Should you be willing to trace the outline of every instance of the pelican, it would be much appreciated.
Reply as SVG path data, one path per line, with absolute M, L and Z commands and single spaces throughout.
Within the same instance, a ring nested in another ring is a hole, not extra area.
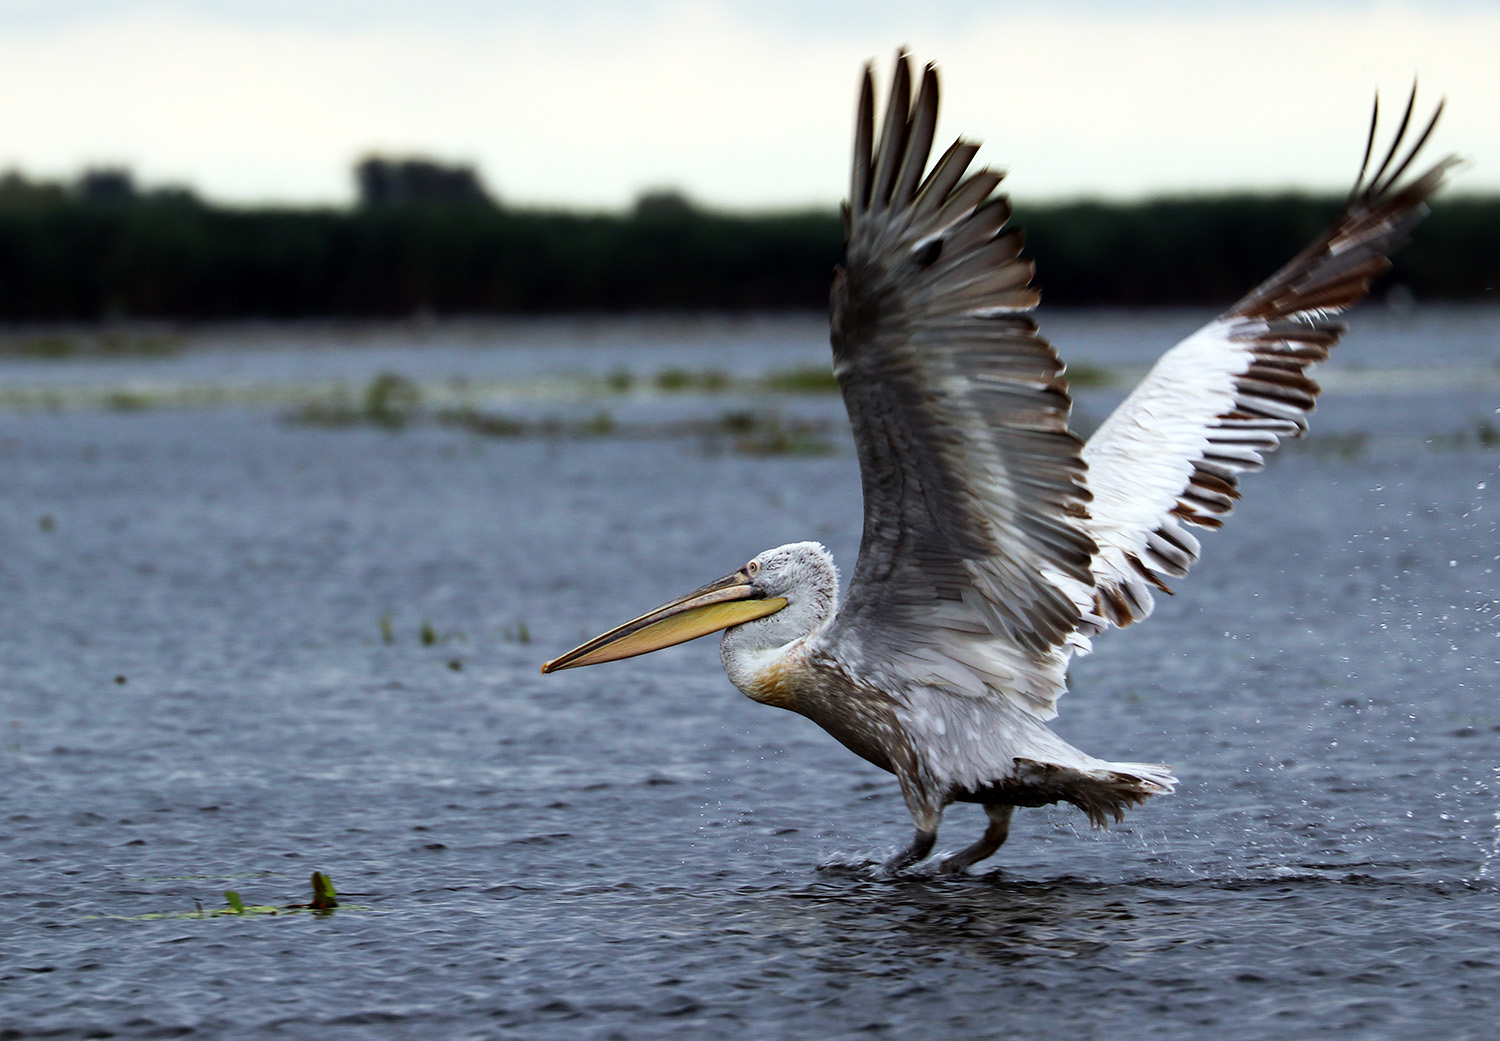
M 1247 296 L 1170 350 L 1086 442 L 1069 429 L 1070 397 L 1062 363 L 1031 317 L 1040 296 L 997 171 L 970 168 L 979 146 L 960 138 L 928 169 L 938 110 L 938 78 L 929 64 L 913 99 L 909 59 L 899 54 L 878 140 L 875 134 L 873 70 L 866 65 L 859 95 L 849 199 L 843 208 L 845 258 L 832 277 L 831 316 L 833 367 L 853 428 L 862 480 L 864 519 L 858 559 L 842 600 L 835 565 L 823 546 L 807 541 L 766 550 L 731 574 L 619 626 L 544 664 L 544 673 L 630 657 L 722 630 L 721 657 L 730 682 L 752 700 L 808 716 L 851 751 L 896 776 L 916 829 L 911 843 L 883 864 L 898 873 L 931 856 L 944 808 L 957 800 L 982 804 L 989 820 L 981 838 L 940 862 L 939 871 L 960 872 L 994 854 L 1007 838 L 1014 808 L 1070 802 L 1097 828 L 1177 784 L 1168 765 L 1100 760 L 1070 745 L 1049 730 L 1071 655 L 1087 653 L 1095 636 L 1149 616 L 1155 597 L 1197 560 L 1201 544 L 1189 529 L 1217 529 L 1238 498 L 1238 475 L 1259 469 L 1281 439 L 1303 435 L 1319 389 L 1306 370 L 1327 357 L 1344 329 L 1332 316 L 1356 304 L 1425 210 L 1455 157 L 1406 177 L 1442 111 L 1441 103 L 1410 146 L 1415 89 L 1384 159 L 1373 165 L 1379 101 L 1353 191 L 1330 228 Z

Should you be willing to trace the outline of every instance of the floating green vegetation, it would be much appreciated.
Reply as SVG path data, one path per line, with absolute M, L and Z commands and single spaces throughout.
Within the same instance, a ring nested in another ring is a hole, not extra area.
M 1500 429 L 1487 419 L 1478 421 L 1471 429 L 1458 431 L 1450 434 L 1440 435 L 1429 438 L 1427 442 L 1429 447 L 1437 449 L 1460 449 L 1474 447 L 1489 448 L 1500 447 Z
M 715 442 L 731 434 L 733 451 L 759 455 L 818 455 L 833 451 L 822 424 L 786 420 L 771 410 L 749 409 L 728 413 L 721 417 L 623 423 L 608 409 L 601 409 L 586 418 L 547 417 L 527 419 L 482 410 L 469 402 L 438 408 L 423 408 L 421 389 L 405 378 L 386 372 L 375 378 L 359 398 L 342 388 L 288 416 L 288 420 L 327 426 L 376 425 L 395 430 L 417 422 L 436 423 L 486 438 L 524 438 L 588 439 L 615 436 L 638 438 L 705 437 Z M 751 392 L 822 393 L 838 389 L 830 371 L 812 367 L 776 373 L 764 380 L 743 383 L 738 389 Z M 724 373 L 669 369 L 658 375 L 655 386 L 673 391 L 690 389 L 714 393 L 737 386 Z
M 714 393 L 721 393 L 729 389 L 731 382 L 729 376 L 722 371 L 712 370 L 697 372 L 675 368 L 670 368 L 657 373 L 654 383 L 657 390 L 667 393 L 701 392 Z
M 440 631 L 428 620 L 424 618 L 418 629 L 418 641 L 423 647 L 428 647 L 455 642 L 466 643 L 468 638 L 465 633 L 459 630 Z
M 421 394 L 416 385 L 407 378 L 391 372 L 382 372 L 373 378 L 367 387 L 364 398 L 364 412 L 370 422 L 393 428 L 403 427 L 420 406 Z
M 720 417 L 718 425 L 723 432 L 739 436 L 753 433 L 763 421 L 756 413 L 748 411 L 735 411 L 725 413 Z
M 371 380 L 358 400 L 351 399 L 348 391 L 341 388 L 323 400 L 308 402 L 295 411 L 290 418 L 297 422 L 331 427 L 365 425 L 373 425 L 392 430 L 401 430 L 420 413 L 422 391 L 412 380 L 393 372 L 381 372 Z
M 457 408 L 442 410 L 435 417 L 439 423 L 464 429 L 475 434 L 488 437 L 505 438 L 523 436 L 529 432 L 527 424 L 505 416 L 496 414 L 482 413 L 466 405 Z
M 109 410 L 116 411 L 139 411 L 152 408 L 156 403 L 151 397 L 143 393 L 127 390 L 117 390 L 109 393 L 106 397 L 104 403 Z
M 580 426 L 581 432 L 588 436 L 606 436 L 613 433 L 616 428 L 616 423 L 612 414 L 601 409 L 589 420 Z
M 460 408 L 444 410 L 436 414 L 435 419 L 442 424 L 459 428 L 480 436 L 500 438 L 516 438 L 525 436 L 568 437 L 584 438 L 605 436 L 615 433 L 617 428 L 615 417 L 606 410 L 600 410 L 587 420 L 569 422 L 556 419 L 550 419 L 528 422 L 497 414 L 480 412 L 468 406 Z
M 58 360 L 73 357 L 83 352 L 82 338 L 62 335 L 41 335 L 34 337 L 12 342 L 6 345 L 7 352 L 18 356 L 48 360 Z
M 1347 432 L 1331 432 L 1315 436 L 1308 444 L 1308 448 L 1315 453 L 1333 457 L 1343 461 L 1354 461 L 1364 456 L 1370 446 L 1371 438 L 1370 433 L 1363 431 L 1351 431 Z
M 734 450 L 742 454 L 761 456 L 807 456 L 829 454 L 835 449 L 819 425 L 803 421 L 785 419 L 777 413 L 761 413 L 745 411 L 724 413 L 718 424 L 721 432 L 732 435 Z
M 340 903 L 331 880 L 322 872 L 316 871 L 311 874 L 311 897 L 306 903 L 293 903 L 281 906 L 246 904 L 238 891 L 225 890 L 223 894 L 227 905 L 223 908 L 203 908 L 200 902 L 193 911 L 160 912 L 129 916 L 108 914 L 85 916 L 89 919 L 105 918 L 118 920 L 139 921 L 174 919 L 201 919 L 231 917 L 271 917 L 310 913 L 322 915 L 331 913 L 342 905 L 346 910 L 354 909 Z
M 462 630 L 441 631 L 429 619 L 423 618 L 416 629 L 416 642 L 423 647 L 430 647 L 454 642 L 467 643 L 468 637 Z M 392 646 L 398 643 L 398 634 L 391 611 L 387 611 L 380 616 L 378 623 L 381 643 L 387 646 Z
M 175 353 L 183 347 L 184 339 L 180 335 L 156 332 L 129 332 L 111 329 L 85 332 L 51 332 L 0 336 L 0 354 L 40 360 L 60 360 L 80 358 L 158 357 Z
M 693 375 L 686 370 L 678 369 L 669 369 L 658 373 L 654 381 L 657 389 L 664 392 L 675 393 L 687 391 L 693 388 Z
M 307 906 L 309 910 L 320 911 L 329 911 L 339 906 L 335 889 L 330 879 L 321 872 L 314 871 L 311 876 L 312 899 Z
M 363 417 L 349 397 L 347 391 L 341 389 L 320 400 L 305 403 L 287 416 L 290 421 L 304 424 L 329 427 L 352 426 L 363 422 Z
M 1373 445 L 1386 447 L 1422 445 L 1429 451 L 1446 451 L 1500 448 L 1500 428 L 1487 419 L 1481 419 L 1469 427 L 1445 433 L 1423 435 L 1407 433 L 1384 435 L 1375 435 L 1365 431 L 1315 433 L 1306 444 L 1299 445 L 1297 451 L 1332 457 L 1345 461 L 1352 461 L 1362 458 Z
M 1106 367 L 1085 362 L 1067 364 L 1065 375 L 1071 388 L 1096 389 L 1112 385 L 1116 379 L 1116 374 Z
M 514 625 L 504 628 L 501 635 L 506 642 L 512 642 L 524 645 L 531 643 L 531 636 L 529 628 L 524 620 L 517 620 Z
M 837 393 L 839 388 L 831 367 L 809 366 L 770 373 L 765 379 L 763 385 L 767 391 L 778 393 L 820 394 Z
M 62 411 L 68 403 L 68 395 L 54 388 L 23 388 L 7 387 L 0 389 L 0 408 L 41 411 L 55 413 Z
M 629 392 L 633 389 L 635 382 L 634 376 L 630 372 L 623 370 L 616 370 L 608 375 L 605 379 L 605 387 L 611 394 L 624 394 Z
M 164 382 L 160 384 L 90 385 L 82 383 L 65 387 L 47 386 L 8 386 L 0 389 L 0 409 L 55 412 L 84 409 L 93 410 L 136 411 L 151 409 L 182 409 L 213 408 L 233 404 L 256 406 L 284 404 L 288 395 L 279 390 L 260 387 L 243 388 L 213 384 L 175 384 Z

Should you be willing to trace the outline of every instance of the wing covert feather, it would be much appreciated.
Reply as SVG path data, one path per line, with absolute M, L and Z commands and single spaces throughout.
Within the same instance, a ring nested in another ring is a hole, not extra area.
M 959 140 L 922 179 L 934 135 L 938 96 L 936 73 L 929 65 L 912 104 L 906 56 L 898 62 L 881 138 L 872 150 L 857 134 L 844 263 L 835 278 L 831 307 L 834 366 L 856 436 L 866 505 L 861 550 L 844 604 L 825 638 L 855 653 L 872 680 L 898 689 L 913 681 L 944 686 L 964 695 L 1011 698 L 1043 719 L 1050 716 L 1092 594 L 1094 544 L 1082 524 L 1087 512 L 1080 441 L 1068 431 L 1070 401 L 1060 362 L 1028 313 L 1039 301 L 1019 230 L 1009 228 L 1008 200 L 992 196 L 1001 176 L 989 170 L 967 173 L 978 147 Z M 866 69 L 857 127 L 872 126 L 873 89 Z

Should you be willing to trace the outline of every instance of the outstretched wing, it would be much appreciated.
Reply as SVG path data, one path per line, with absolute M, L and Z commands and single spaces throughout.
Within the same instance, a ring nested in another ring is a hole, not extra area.
M 1019 230 L 1008 227 L 1009 201 L 993 193 L 1002 176 L 987 169 L 965 175 L 978 147 L 961 139 L 925 174 L 939 106 L 936 72 L 927 66 L 914 104 L 908 60 L 899 56 L 879 143 L 874 143 L 873 80 L 867 67 L 860 97 L 850 198 L 844 212 L 846 251 L 831 298 L 834 367 L 854 430 L 862 476 L 865 515 L 860 553 L 844 605 L 826 635 L 845 662 L 857 662 L 866 679 L 893 690 L 918 681 L 981 697 L 1007 697 L 1046 719 L 1063 689 L 1066 662 L 1092 598 L 1094 543 L 1083 526 L 1087 511 L 1080 442 L 1068 429 L 1070 403 L 1058 358 L 1029 315 L 1039 300 Z
M 1415 90 L 1384 160 L 1366 181 L 1379 116 L 1372 118 L 1364 162 L 1342 214 L 1320 238 L 1221 316 L 1169 350 L 1089 440 L 1083 452 L 1093 499 L 1088 527 L 1100 550 L 1094 566 L 1098 589 L 1095 613 L 1122 627 L 1151 613 L 1153 590 L 1168 591 L 1167 580 L 1184 575 L 1198 557 L 1199 543 L 1187 527 L 1218 528 L 1238 497 L 1237 475 L 1263 467 L 1263 454 L 1278 447 L 1281 438 L 1303 435 L 1319 388 L 1307 372 L 1309 365 L 1326 359 L 1345 328 L 1332 317 L 1362 300 L 1372 279 L 1391 265 L 1388 258 L 1426 212 L 1425 202 L 1457 159 L 1449 156 L 1403 184 L 1401 180 L 1441 114 L 1441 104 L 1406 153 L 1398 159 L 1412 120 Z

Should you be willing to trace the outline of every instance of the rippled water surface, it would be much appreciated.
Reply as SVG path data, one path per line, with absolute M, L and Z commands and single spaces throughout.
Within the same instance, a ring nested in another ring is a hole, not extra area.
M 1023 810 L 1002 854 L 965 879 L 877 879 L 856 866 L 907 841 L 910 825 L 893 779 L 852 757 L 805 720 L 751 704 L 727 684 L 710 640 L 622 663 L 542 677 L 539 661 L 785 541 L 821 538 L 848 570 L 858 549 L 858 475 L 836 397 L 764 392 L 763 376 L 826 362 L 817 320 L 229 330 L 201 334 L 168 356 L 0 362 L 0 1036 L 281 1038 L 1156 1037 L 1490 1038 L 1500 999 L 1500 579 L 1500 310 L 1371 313 L 1323 374 L 1328 388 L 1310 438 L 1279 453 L 1173 599 L 1075 665 L 1058 730 L 1094 755 L 1172 762 L 1184 784 L 1108 833 L 1092 834 L 1074 810 Z M 1065 354 L 1101 371 L 1079 392 L 1081 421 L 1095 422 L 1193 315 L 1064 315 L 1046 327 Z M 332 914 L 212 916 L 232 889 L 250 906 L 306 902 L 312 870 L 330 875 L 344 905 Z M 397 420 L 360 411 L 381 371 L 411 391 Z M 940 848 L 967 844 L 983 816 L 962 806 L 949 813 Z M 308 401 L 342 400 L 349 414 L 309 423 Z M 512 425 L 439 421 L 453 403 Z M 669 394 L 671 370 L 716 374 Z

